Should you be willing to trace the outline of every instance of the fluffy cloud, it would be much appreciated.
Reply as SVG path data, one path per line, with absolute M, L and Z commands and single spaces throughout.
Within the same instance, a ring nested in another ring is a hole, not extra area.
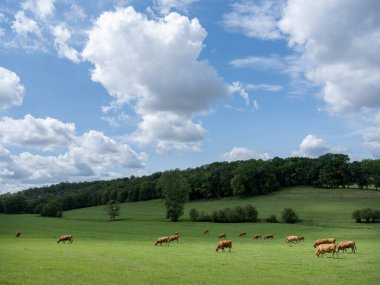
M 36 21 L 30 18 L 25 15 L 24 11 L 19 11 L 15 16 L 15 20 L 13 21 L 12 28 L 16 33 L 17 34 L 22 36 L 25 37 L 29 34 L 34 34 L 38 36 L 39 37 L 41 37 L 41 31 Z
M 323 86 L 323 99 L 328 105 L 330 111 L 337 113 L 359 110 L 363 108 L 380 108 L 380 99 L 378 95 L 380 91 L 380 68 L 380 57 L 378 53 L 380 46 L 380 1 L 370 0 L 365 2 L 336 0 L 321 3 L 314 1 L 289 0 L 285 8 L 279 25 L 282 31 L 287 34 L 291 46 L 302 49 L 302 58 L 309 63 L 305 71 L 308 79 Z
M 11 106 L 17 106 L 21 105 L 23 101 L 23 97 L 25 90 L 24 86 L 21 84 L 20 79 L 17 74 L 11 71 L 0 66 L 0 109 L 5 109 Z
M 58 25 L 53 28 L 52 34 L 53 34 L 55 38 L 54 41 L 54 46 L 58 52 L 58 56 L 62 58 L 66 58 L 76 63 L 80 63 L 80 55 L 78 51 L 68 45 L 68 41 L 69 41 L 71 37 L 71 33 L 66 26 L 62 25 Z
M 373 127 L 375 128 L 371 128 L 364 133 L 363 138 L 363 143 L 366 148 L 370 151 L 375 158 L 380 158 L 380 128 L 378 127 Z
M 347 150 L 343 148 L 335 147 L 328 146 L 324 140 L 323 139 L 311 134 L 308 134 L 302 141 L 300 145 L 300 149 L 297 151 L 293 152 L 294 157 L 295 156 L 308 157 L 317 157 L 324 154 L 329 153 L 339 153 L 346 152 Z
M 270 159 L 270 157 L 268 153 L 260 153 L 254 150 L 242 147 L 235 147 L 230 150 L 230 151 L 223 154 L 223 159 L 227 160 L 228 161 L 245 160 L 252 159 L 259 159 L 266 160 Z
M 279 19 L 281 15 L 282 1 L 270 0 L 272 1 L 257 1 L 259 2 L 248 1 L 232 4 L 232 11 L 224 15 L 223 22 L 226 28 L 237 29 L 241 31 L 245 34 L 250 37 L 258 38 L 266 40 L 272 40 L 281 39 L 283 36 L 277 25 Z
M 52 0 L 28 0 L 21 3 L 21 5 L 22 9 L 31 11 L 37 18 L 44 19 L 53 15 L 55 10 L 54 2 L 56 1 Z
M 0 145 L 0 181 L 3 185 L 0 189 L 0 193 L 9 191 L 13 192 L 26 187 L 44 185 L 61 181 L 78 181 L 98 179 L 108 179 L 118 177 L 125 176 L 128 169 L 141 169 L 148 156 L 144 153 L 137 153 L 130 148 L 127 144 L 120 143 L 115 140 L 104 135 L 103 133 L 95 131 L 90 131 L 82 136 L 76 138 L 74 143 L 69 144 L 65 153 L 54 156 L 53 155 L 45 156 L 33 154 L 29 152 L 24 152 L 17 155 L 13 155 L 6 149 Z
M 58 147 L 64 147 L 73 142 L 75 134 L 75 128 L 74 124 L 66 124 L 52 118 L 41 119 L 35 118 L 31 115 L 27 115 L 22 119 L 16 120 L 16 119 L 5 117 L 0 120 L 0 143 L 12 145 L 38 148 L 44 150 L 51 150 Z
M 144 15 L 137 12 L 131 7 L 117 9 L 113 12 L 105 12 L 98 18 L 93 27 L 89 32 L 89 39 L 82 53 L 83 58 L 93 63 L 95 67 L 92 71 L 92 80 L 100 82 L 114 99 L 108 109 L 119 108 L 126 104 L 132 105 L 142 120 L 139 125 L 137 131 L 133 137 L 143 144 L 151 144 L 157 147 L 177 148 L 176 143 L 181 148 L 195 144 L 203 138 L 204 130 L 199 123 L 193 122 L 193 117 L 209 110 L 212 103 L 221 98 L 228 97 L 227 87 L 208 63 L 197 59 L 203 47 L 203 41 L 207 34 L 199 23 L 197 19 L 189 19 L 176 13 L 171 13 L 164 17 L 156 20 L 150 20 Z M 179 131 L 179 127 L 184 127 L 183 131 Z M 161 127 L 165 132 L 158 132 Z

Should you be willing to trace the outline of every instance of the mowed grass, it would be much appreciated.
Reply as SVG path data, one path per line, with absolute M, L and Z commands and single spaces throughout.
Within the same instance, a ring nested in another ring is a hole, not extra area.
M 162 200 L 158 200 L 123 204 L 119 222 L 108 221 L 102 206 L 65 212 L 62 219 L 43 218 L 33 215 L 0 215 L 0 284 L 380 284 L 380 224 L 356 224 L 351 218 L 352 210 L 366 207 L 379 209 L 380 192 L 349 189 L 332 190 L 298 187 L 286 189 L 266 196 L 243 199 L 233 198 L 211 201 L 197 201 L 186 204 L 186 213 L 180 222 L 174 223 L 164 220 L 165 210 Z M 292 207 L 304 222 L 295 225 L 259 223 L 218 224 L 210 223 L 191 223 L 187 214 L 191 208 L 206 212 L 248 203 L 254 205 L 259 210 L 259 218 L 263 220 L 273 213 L 279 218 L 284 207 Z M 328 254 L 322 258 L 316 258 L 313 246 L 315 239 L 334 236 L 338 240 L 356 240 L 358 249 L 356 254 L 340 254 L 338 259 Z M 219 232 L 226 232 L 228 238 L 233 241 L 232 251 L 215 253 Z M 181 233 L 180 241 L 169 246 L 154 246 L 155 238 L 177 232 Z M 305 235 L 305 241 L 291 246 L 285 244 L 284 239 L 288 235 Z M 74 235 L 74 244 L 56 244 L 58 236 L 65 233 Z M 255 233 L 274 234 L 275 240 L 252 240 Z M 19 229 L 23 235 L 17 240 L 14 235 Z M 244 230 L 249 235 L 239 238 L 238 234 Z M 210 230 L 209 236 L 202 235 L 205 228 Z

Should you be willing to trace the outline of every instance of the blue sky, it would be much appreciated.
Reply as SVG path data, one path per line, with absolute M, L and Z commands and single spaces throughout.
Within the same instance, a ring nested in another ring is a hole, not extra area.
M 240 1 L 199 0 L 103 1 L 5 0 L 0 3 L 0 193 L 15 192 L 22 189 L 66 181 L 87 181 L 148 174 L 167 169 L 195 167 L 213 162 L 295 156 L 316 157 L 328 152 L 348 154 L 352 160 L 380 159 L 380 3 L 376 0 L 357 1 L 337 0 L 315 1 L 296 0 Z

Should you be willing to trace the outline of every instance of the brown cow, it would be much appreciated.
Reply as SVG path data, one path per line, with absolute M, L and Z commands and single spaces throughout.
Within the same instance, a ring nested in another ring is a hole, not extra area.
M 261 237 L 262 239 L 261 234 L 257 234 L 253 236 L 253 239 L 261 239 Z
M 343 252 L 347 252 L 347 248 L 351 248 L 351 253 L 356 252 L 356 245 L 354 241 L 342 241 L 344 242 L 339 242 L 336 247 L 336 251 L 338 254 L 340 250 L 343 250 Z
M 219 249 L 223 249 L 221 250 L 224 251 L 224 248 L 229 248 L 229 251 L 231 251 L 232 245 L 232 241 L 230 240 L 221 240 L 223 241 L 219 241 L 216 248 L 216 252 L 218 252 Z
M 273 234 L 268 234 L 270 235 L 267 235 L 263 238 L 266 239 L 273 239 L 274 238 Z
M 16 238 L 19 238 L 21 236 L 21 232 L 17 231 L 16 234 Z
M 248 234 L 246 232 L 242 232 L 238 235 L 240 236 L 238 237 L 245 236 Z
M 156 247 L 157 245 L 158 244 L 162 245 L 162 243 L 163 243 L 167 244 L 168 240 L 168 237 L 161 237 L 157 239 L 155 243 Z
M 218 237 L 219 239 L 222 238 L 226 238 L 226 234 L 224 233 L 220 233 Z
M 334 238 L 323 238 L 325 239 L 320 239 L 315 241 L 314 247 L 315 249 L 318 245 L 322 244 L 326 244 L 333 243 L 335 244 L 336 239 Z
M 70 245 L 73 241 L 73 236 L 71 235 L 63 235 L 58 239 L 57 243 L 60 243 L 61 241 L 64 243 L 66 242 L 64 241 L 69 241 Z
M 287 236 L 285 240 L 285 242 L 289 244 L 290 243 L 298 242 L 298 236 Z
M 178 244 L 179 239 L 179 235 L 173 235 L 169 236 L 167 244 L 167 245 L 171 244 L 169 243 L 176 240 Z
M 304 236 L 297 236 L 298 241 L 304 241 L 305 237 L 304 239 Z
M 338 258 L 338 252 L 336 252 L 336 245 L 333 243 L 328 243 L 330 244 L 323 243 L 325 244 L 319 244 L 317 248 L 316 253 L 315 253 L 318 258 L 321 253 L 323 257 L 326 252 L 329 253 L 333 253 L 333 259 L 335 255 L 336 254 Z
M 209 230 L 205 230 L 204 233 L 204 235 L 207 235 L 209 232 Z

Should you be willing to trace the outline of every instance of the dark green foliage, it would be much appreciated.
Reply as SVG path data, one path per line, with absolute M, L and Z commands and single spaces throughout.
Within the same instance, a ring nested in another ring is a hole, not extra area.
M 179 170 L 174 170 L 163 173 L 159 179 L 157 186 L 161 192 L 165 200 L 166 212 L 166 218 L 168 218 L 174 222 L 178 221 L 179 217 L 183 215 L 184 211 L 184 206 L 185 202 L 189 200 L 189 194 L 191 190 L 189 185 Z
M 271 223 L 278 223 L 278 221 L 275 215 L 272 215 L 266 219 L 266 222 Z
M 190 217 L 192 221 L 206 222 L 227 223 L 251 222 L 257 222 L 258 218 L 258 211 L 251 205 L 249 204 L 244 207 L 238 206 L 233 207 L 235 208 L 227 208 L 220 210 L 216 210 L 211 213 L 211 215 L 208 215 L 203 212 L 199 214 L 198 210 L 192 209 L 190 212 Z
M 352 218 L 356 220 L 357 223 L 361 223 L 362 221 L 362 219 L 364 219 L 366 223 L 372 222 L 373 223 L 378 222 L 376 221 L 380 220 L 380 210 L 375 210 L 368 208 L 364 208 L 366 209 L 356 210 L 352 213 Z
M 41 216 L 46 217 L 62 217 L 62 213 L 61 208 L 57 202 L 49 202 L 51 203 L 44 204 L 41 209 L 40 214 Z
M 300 221 L 297 215 L 294 211 L 293 209 L 289 208 L 285 208 L 282 213 L 282 219 L 283 219 L 285 223 L 288 223 L 292 224 L 296 223 Z
M 120 215 L 120 209 L 121 209 L 120 205 L 117 201 L 113 200 L 109 200 L 111 201 L 108 201 L 105 207 L 105 210 L 109 216 L 112 221 L 116 220 L 116 217 Z

